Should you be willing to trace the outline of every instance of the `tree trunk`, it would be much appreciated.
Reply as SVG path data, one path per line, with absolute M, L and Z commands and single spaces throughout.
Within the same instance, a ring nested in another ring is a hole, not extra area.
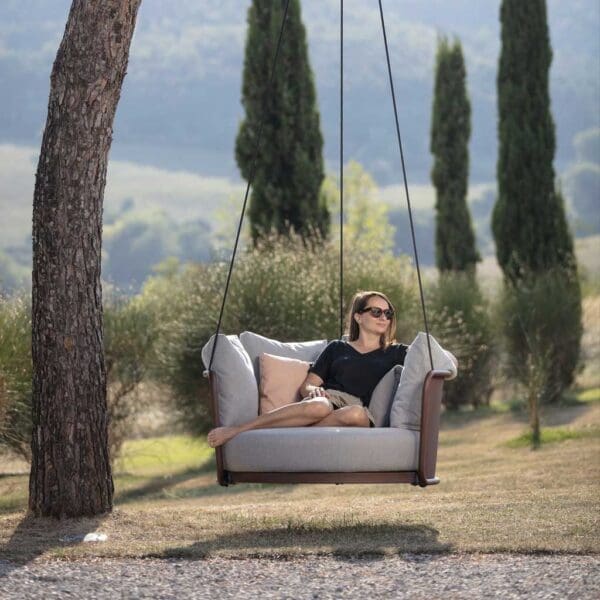
M 528 397 L 530 426 L 531 428 L 532 442 L 531 446 L 534 450 L 539 448 L 541 443 L 541 437 L 539 413 L 539 389 L 534 388 L 529 390 Z
M 113 486 L 108 449 L 106 378 L 103 349 L 102 294 L 100 278 L 101 254 L 102 206 L 113 122 L 127 65 L 136 16 L 141 0 L 74 0 L 52 72 L 48 112 L 36 177 L 33 211 L 32 350 L 33 366 L 33 428 L 29 507 L 34 514 L 41 516 L 70 517 L 99 514 L 112 509 Z

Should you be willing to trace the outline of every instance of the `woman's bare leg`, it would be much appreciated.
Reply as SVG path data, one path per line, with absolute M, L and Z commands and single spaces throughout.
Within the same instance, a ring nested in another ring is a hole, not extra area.
M 332 427 L 339 426 L 370 427 L 370 421 L 365 410 L 362 406 L 355 405 L 343 407 L 332 412 L 327 416 L 313 425 L 314 426 L 328 426 Z
M 240 433 L 248 430 L 262 428 L 289 427 L 310 425 L 323 419 L 333 411 L 332 406 L 326 398 L 317 397 L 281 407 L 259 416 L 250 422 L 234 427 L 219 427 L 210 431 L 207 437 L 208 444 L 212 447 L 216 447 L 225 443 Z

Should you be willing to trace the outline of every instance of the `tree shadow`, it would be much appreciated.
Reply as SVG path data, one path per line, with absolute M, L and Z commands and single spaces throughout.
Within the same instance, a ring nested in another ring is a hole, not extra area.
M 85 535 L 96 531 L 104 521 L 107 515 L 74 519 L 58 519 L 51 517 L 38 517 L 28 514 L 19 523 L 6 543 L 0 546 L 0 559 L 9 562 L 2 565 L 0 572 L 0 578 L 5 577 L 12 571 L 40 557 L 50 550 L 55 549 L 66 548 L 82 542 Z
M 258 557 L 290 559 L 290 549 L 293 549 L 293 555 L 307 556 L 322 555 L 334 556 L 344 559 L 366 556 L 373 558 L 383 558 L 391 554 L 412 553 L 438 554 L 452 552 L 452 544 L 439 542 L 439 531 L 431 526 L 419 524 L 359 524 L 323 527 L 318 525 L 294 523 L 286 527 L 270 528 L 239 532 L 220 536 L 214 539 L 196 542 L 189 546 L 168 549 L 161 553 L 147 555 L 148 557 L 163 558 L 203 559 L 223 554 L 229 557 L 243 558 Z
M 155 477 L 141 486 L 121 492 L 117 491 L 115 495 L 115 505 L 122 505 L 146 499 L 146 500 L 171 498 L 176 499 L 187 499 L 223 495 L 231 495 L 244 493 L 249 490 L 264 489 L 276 489 L 279 493 L 283 491 L 290 492 L 296 485 L 275 486 L 271 484 L 238 484 L 225 487 L 219 485 L 217 481 L 215 460 L 213 455 L 198 467 L 194 467 L 172 475 Z M 207 484 L 205 483 L 191 487 L 172 490 L 177 486 L 206 474 L 214 474 L 213 482 Z

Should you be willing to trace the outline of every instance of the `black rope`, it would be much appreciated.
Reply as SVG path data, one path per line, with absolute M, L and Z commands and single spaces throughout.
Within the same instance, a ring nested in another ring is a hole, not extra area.
M 343 0 L 340 0 L 340 162 L 339 166 L 340 174 L 340 280 L 339 301 L 340 323 L 340 339 L 342 338 L 344 329 L 343 316 L 343 293 L 344 289 L 343 280 L 343 232 L 344 228 L 343 221 L 343 191 L 344 187 L 343 178 L 344 159 L 343 146 L 343 53 Z
M 208 371 L 211 371 L 218 341 L 218 337 L 220 330 L 232 272 L 240 236 L 250 188 L 255 175 L 257 160 L 264 123 L 265 115 L 265 111 L 263 111 L 255 146 L 253 160 L 249 178 L 247 184 L 242 210 L 239 221 L 235 243 L 230 264 L 223 298 L 216 330 L 214 336 L 214 342 L 209 363 Z M 281 25 L 275 54 L 270 75 L 269 84 L 269 89 L 271 88 L 281 45 L 282 37 L 290 0 L 286 0 L 286 3 Z
M 384 41 L 387 64 L 390 85 L 394 112 L 396 129 L 400 153 L 406 195 L 409 214 L 409 218 L 418 279 L 421 302 L 426 333 L 429 356 L 432 371 L 434 369 L 433 362 L 425 304 L 423 289 L 421 278 L 416 241 L 410 200 L 402 145 L 399 124 L 397 108 L 391 67 L 382 4 L 381 0 L 378 0 Z

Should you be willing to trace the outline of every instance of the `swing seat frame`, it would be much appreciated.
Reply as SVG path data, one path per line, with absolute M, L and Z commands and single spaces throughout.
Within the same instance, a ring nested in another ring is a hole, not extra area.
M 418 464 L 415 470 L 346 472 L 309 471 L 309 464 L 306 471 L 283 472 L 255 471 L 232 471 L 225 468 L 224 450 L 222 446 L 216 448 L 217 481 L 222 487 L 240 483 L 265 483 L 284 484 L 317 483 L 341 484 L 346 483 L 406 483 L 423 487 L 438 484 L 440 479 L 436 476 L 436 469 L 441 405 L 444 380 L 452 375 L 447 371 L 433 370 L 427 374 L 424 382 L 421 401 L 421 417 L 418 453 Z M 215 427 L 220 427 L 218 405 L 218 377 L 210 371 L 207 375 L 210 391 L 210 405 Z

